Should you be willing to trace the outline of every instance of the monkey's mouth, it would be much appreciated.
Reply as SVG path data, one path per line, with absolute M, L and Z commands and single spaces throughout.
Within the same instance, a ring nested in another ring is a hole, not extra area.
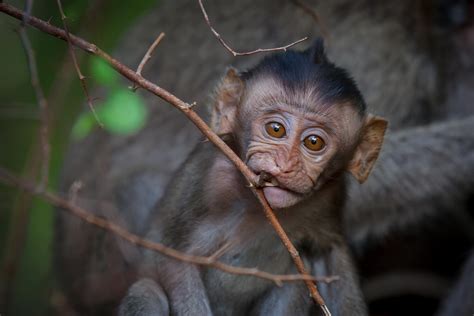
M 276 178 L 265 171 L 258 173 L 259 179 L 259 186 L 263 187 L 263 192 L 268 202 L 272 208 L 276 209 L 280 209 L 287 208 L 294 205 L 298 202 L 303 199 L 303 195 L 290 189 L 283 186 L 279 182 Z
M 263 192 L 267 200 L 272 208 L 279 209 L 287 208 L 294 205 L 304 197 L 302 195 L 296 192 L 277 186 L 268 186 L 263 188 Z

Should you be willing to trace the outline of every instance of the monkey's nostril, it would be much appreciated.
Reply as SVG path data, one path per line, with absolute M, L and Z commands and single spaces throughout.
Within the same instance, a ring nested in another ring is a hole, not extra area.
M 262 181 L 268 181 L 272 179 L 273 177 L 270 173 L 263 171 L 262 171 L 259 176 Z
M 257 173 L 258 177 L 257 184 L 256 182 L 257 187 L 272 186 L 276 186 L 277 184 L 277 182 L 274 176 L 269 173 L 265 171 L 261 171 L 260 173 Z

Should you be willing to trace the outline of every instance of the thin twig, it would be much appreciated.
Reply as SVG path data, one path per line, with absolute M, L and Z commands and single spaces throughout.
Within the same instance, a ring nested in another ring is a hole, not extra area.
M 221 257 L 231 248 L 232 244 L 231 242 L 227 242 L 225 243 L 211 255 L 209 257 L 210 260 L 217 260 Z
M 48 119 L 49 107 L 38 74 L 37 64 L 34 51 L 27 33 L 26 26 L 33 7 L 33 0 L 27 0 L 25 3 L 25 14 L 22 19 L 18 31 L 25 53 L 30 77 L 30 82 L 35 94 L 39 109 L 40 115 L 40 121 L 38 141 L 36 145 L 39 149 L 39 153 L 35 159 L 34 167 L 28 168 L 26 172 L 29 177 L 37 179 L 39 170 L 39 176 L 37 190 L 44 190 L 47 186 L 48 182 L 50 155 L 49 132 L 49 117 Z M 19 192 L 12 215 L 7 238 L 0 276 L 4 283 L 0 288 L 0 306 L 4 306 L 7 311 L 8 305 L 11 301 L 13 285 L 17 274 L 18 263 L 23 253 L 24 247 L 26 240 L 28 223 L 30 218 L 30 210 L 26 207 L 32 198 L 23 192 Z
M 307 280 L 326 282 L 330 283 L 339 279 L 335 276 L 319 278 L 307 275 L 294 274 L 292 275 L 281 275 L 273 274 L 254 268 L 250 268 L 231 266 L 216 260 L 211 257 L 199 256 L 187 254 L 166 246 L 160 243 L 145 239 L 128 231 L 122 227 L 101 217 L 97 216 L 81 207 L 73 204 L 69 201 L 53 193 L 46 190 L 41 191 L 37 190 L 33 184 L 12 174 L 10 171 L 0 167 L 0 181 L 6 184 L 17 187 L 39 197 L 57 207 L 70 213 L 88 223 L 110 232 L 128 242 L 140 247 L 155 251 L 174 259 L 189 263 L 201 265 L 215 268 L 231 274 L 253 276 L 274 282 L 275 284 L 280 285 L 284 282 Z
M 136 73 L 141 76 L 142 75 L 142 71 L 144 67 L 149 60 L 151 58 L 154 51 L 161 41 L 165 35 L 162 31 L 149 48 L 145 54 L 138 67 Z M 131 88 L 134 92 L 135 91 L 139 88 L 138 87 L 135 83 Z
M 61 15 L 61 20 L 62 20 L 68 46 L 69 52 L 79 79 L 81 83 L 82 88 L 87 101 L 87 103 L 95 119 L 101 128 L 103 125 L 96 112 L 94 107 L 92 98 L 90 96 L 87 85 L 86 81 L 86 77 L 82 74 L 75 54 L 73 45 L 71 43 L 70 38 L 70 34 L 68 26 L 66 20 L 67 18 L 63 10 L 61 0 L 57 0 L 57 4 Z
M 26 12 L 29 14 L 24 16 L 21 23 L 18 31 L 27 59 L 30 76 L 30 81 L 36 96 L 37 101 L 39 105 L 41 121 L 40 128 L 40 132 L 41 162 L 41 172 L 39 184 L 39 188 L 44 188 L 47 186 L 48 180 L 50 156 L 49 131 L 49 107 L 42 87 L 40 81 L 37 68 L 37 64 L 34 51 L 27 33 L 25 26 L 28 22 L 33 3 L 32 0 L 28 0 L 26 3 Z
M 226 143 L 220 137 L 214 133 L 202 119 L 188 104 L 166 90 L 138 75 L 132 70 L 121 63 L 103 51 L 95 45 L 88 42 L 81 38 L 68 33 L 40 19 L 31 17 L 29 24 L 34 27 L 44 32 L 66 41 L 73 45 L 102 58 L 105 61 L 118 72 L 128 79 L 144 89 L 149 91 L 178 109 L 217 147 L 219 148 L 244 176 L 250 184 L 254 184 L 251 189 L 262 204 L 265 215 L 268 219 L 282 241 L 287 248 L 300 274 L 304 275 L 308 275 L 303 263 L 296 249 L 283 229 L 265 198 L 262 190 L 255 187 L 255 183 L 258 183 L 258 176 L 254 174 Z M 314 283 L 306 280 L 306 284 L 314 301 L 321 307 L 326 316 L 330 315 L 328 310 Z M 0 11 L 18 19 L 21 19 L 24 13 L 11 5 L 0 3 Z
M 292 0 L 293 3 L 300 8 L 309 15 L 310 15 L 319 27 L 320 29 L 321 34 L 325 41 L 328 42 L 329 40 L 329 33 L 326 27 L 318 13 L 315 10 L 302 0 Z
M 263 52 L 269 52 L 282 50 L 285 51 L 289 48 L 295 45 L 308 39 L 308 37 L 305 37 L 289 44 L 284 46 L 272 48 L 259 48 L 252 51 L 242 52 L 238 52 L 231 48 L 224 40 L 219 33 L 215 30 L 210 21 L 208 15 L 202 2 L 202 0 L 198 0 L 202 13 L 207 24 L 210 29 L 215 36 L 224 48 L 230 52 L 234 57 L 241 56 L 245 56 Z

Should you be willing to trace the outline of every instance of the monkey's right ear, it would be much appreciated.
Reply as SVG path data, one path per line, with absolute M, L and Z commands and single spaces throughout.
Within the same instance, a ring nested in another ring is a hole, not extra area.
M 235 68 L 229 68 L 226 74 L 216 89 L 214 105 L 212 111 L 211 127 L 218 135 L 232 133 L 236 115 L 236 111 L 244 91 L 244 83 Z
M 382 146 L 386 129 L 388 124 L 386 120 L 380 117 L 369 114 L 366 118 L 362 131 L 361 140 L 356 150 L 353 158 L 349 164 L 349 168 L 348 169 L 357 180 L 361 183 L 366 181 L 377 159 Z

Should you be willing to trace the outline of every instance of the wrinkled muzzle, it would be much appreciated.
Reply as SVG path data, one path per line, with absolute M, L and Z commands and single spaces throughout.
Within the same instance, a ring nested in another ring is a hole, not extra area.
M 267 185 L 263 190 L 266 198 L 272 207 L 278 209 L 290 207 L 303 200 L 312 191 L 313 183 L 311 179 L 304 171 L 300 163 L 296 161 L 278 159 L 278 156 L 271 153 L 259 153 L 251 154 L 248 158 L 248 166 L 258 175 L 262 176 Z

